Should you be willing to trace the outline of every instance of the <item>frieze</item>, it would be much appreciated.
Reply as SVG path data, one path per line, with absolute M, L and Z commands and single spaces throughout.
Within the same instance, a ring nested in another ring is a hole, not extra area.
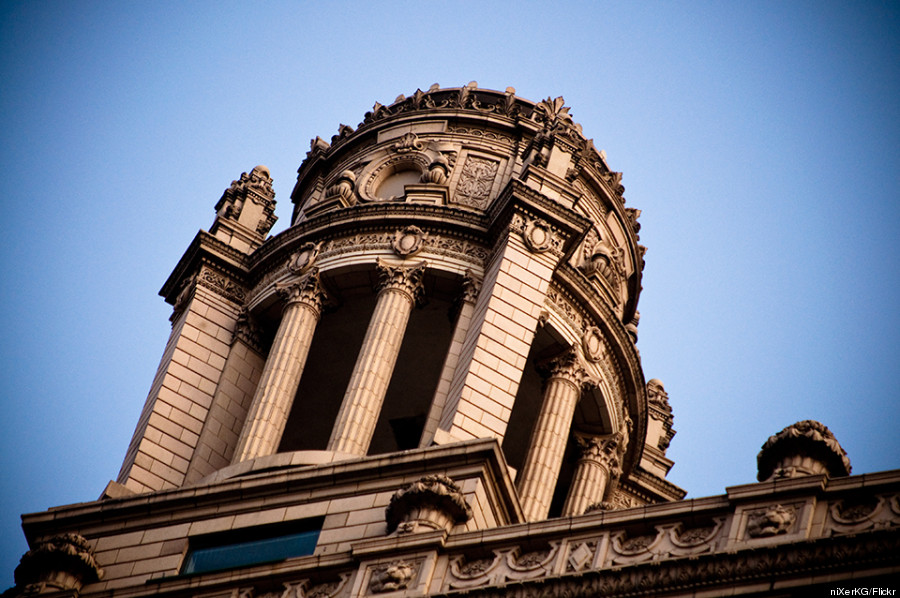
M 222 297 L 235 303 L 243 304 L 246 294 L 242 286 L 234 282 L 231 278 L 224 274 L 213 270 L 211 268 L 204 266 L 199 273 L 196 284 L 213 291 Z
M 348 582 L 352 574 L 348 572 L 341 574 L 338 578 L 323 582 L 319 581 L 315 582 L 309 579 L 304 579 L 297 581 L 284 582 L 279 589 L 261 589 L 253 587 L 239 589 L 235 593 L 236 598 L 338 598 L 348 594 L 345 590 L 349 590 Z
M 578 541 L 567 543 L 566 573 L 569 573 L 581 571 L 591 566 L 592 562 L 597 551 L 599 541 L 595 539 L 594 540 Z
M 465 240 L 441 235 L 429 234 L 423 238 L 421 247 L 417 253 L 425 252 L 467 262 L 476 266 L 480 270 L 489 256 L 489 251 L 481 245 Z M 393 244 L 396 238 L 396 232 L 377 232 L 373 233 L 360 233 L 323 242 L 320 249 L 319 259 L 331 258 L 342 254 L 362 252 L 370 252 L 378 250 L 394 250 Z
M 674 590 L 685 593 L 692 589 L 705 589 L 708 594 L 712 588 L 731 587 L 736 583 L 751 585 L 754 580 L 770 580 L 781 575 L 794 576 L 819 572 L 834 574 L 840 572 L 849 574 L 862 566 L 871 569 L 881 565 L 896 565 L 896 554 L 900 553 L 900 533 L 861 539 L 853 538 L 828 542 L 791 544 L 765 551 L 740 551 L 736 553 L 701 554 L 660 563 L 653 566 L 593 569 L 582 570 L 570 575 L 535 579 L 539 583 L 525 583 L 495 587 L 472 587 L 466 595 L 473 598 L 543 598 L 547 596 L 565 596 L 569 598 L 581 598 L 639 596 L 656 596 Z M 451 584 L 442 595 L 455 588 Z
M 900 526 L 900 493 L 891 495 L 878 495 L 837 500 L 828 506 L 828 519 L 825 526 L 826 534 L 831 535 L 857 533 L 863 531 Z
M 685 528 L 681 522 L 656 526 L 654 532 L 634 535 L 629 535 L 623 531 L 612 534 L 610 543 L 611 551 L 609 558 L 612 565 L 621 565 L 691 556 L 714 551 L 715 541 L 723 528 L 724 518 L 717 518 L 707 525 Z
M 545 548 L 537 550 L 524 550 L 520 547 L 511 548 L 494 551 L 493 557 L 472 559 L 462 556 L 450 560 L 449 589 L 467 589 L 490 585 L 541 578 L 552 573 L 560 546 L 559 542 L 552 542 Z
M 452 134 L 466 136 L 477 137 L 496 142 L 501 142 L 512 146 L 514 143 L 514 139 L 507 135 L 501 133 L 486 129 L 474 127 L 469 127 L 452 125 L 448 127 L 448 132 Z

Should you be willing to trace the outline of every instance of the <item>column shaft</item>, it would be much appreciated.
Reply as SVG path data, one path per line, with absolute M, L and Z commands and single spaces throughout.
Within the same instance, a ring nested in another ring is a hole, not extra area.
M 531 438 L 530 448 L 519 478 L 519 495 L 526 521 L 542 520 L 547 517 L 563 458 L 574 411 L 581 394 L 581 383 L 584 373 L 580 367 L 574 354 L 570 352 L 551 364 L 551 375 L 546 383 L 543 401 Z
M 285 427 L 306 361 L 314 332 L 319 319 L 321 303 L 324 294 L 319 283 L 317 271 L 313 271 L 298 283 L 279 288 L 279 292 L 287 298 L 288 302 L 263 371 L 244 426 L 234 454 L 233 463 L 239 462 L 275 453 Z
M 425 267 L 424 261 L 413 268 L 392 267 L 380 261 L 378 265 L 381 282 L 378 299 L 336 421 L 327 450 L 362 455 L 367 453 L 401 345 L 411 311 L 421 290 L 421 281 Z

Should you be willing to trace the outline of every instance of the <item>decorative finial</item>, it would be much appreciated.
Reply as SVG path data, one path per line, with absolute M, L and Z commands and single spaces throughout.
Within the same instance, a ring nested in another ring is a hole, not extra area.
M 832 477 L 848 476 L 851 471 L 851 464 L 846 452 L 840 445 L 835 437 L 826 426 L 816 420 L 804 420 L 787 427 L 777 434 L 769 438 L 758 455 L 758 481 L 765 481 L 782 478 L 790 478 L 808 475 L 816 475 L 825 473 Z

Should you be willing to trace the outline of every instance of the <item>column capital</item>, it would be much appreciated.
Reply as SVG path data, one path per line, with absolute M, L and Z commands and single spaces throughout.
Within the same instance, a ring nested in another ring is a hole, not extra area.
M 618 475 L 620 467 L 620 449 L 621 439 L 618 434 L 608 436 L 576 436 L 575 439 L 579 457 L 579 461 L 585 461 L 594 463 L 604 468 L 614 477 Z
M 262 340 L 263 336 L 262 331 L 255 319 L 246 308 L 242 308 L 237 317 L 233 340 L 239 339 L 260 354 L 264 354 Z
M 426 265 L 425 261 L 409 266 L 393 265 L 379 258 L 376 262 L 379 279 L 376 290 L 380 294 L 388 290 L 398 291 L 406 295 L 412 305 L 418 304 L 422 299 L 424 292 L 423 281 Z
M 467 269 L 463 278 L 462 285 L 462 292 L 459 299 L 463 302 L 474 304 L 481 289 L 483 280 L 472 272 L 471 270 Z
M 538 368 L 541 373 L 545 375 L 548 380 L 557 379 L 563 380 L 573 385 L 580 391 L 583 385 L 586 381 L 590 381 L 588 374 L 574 349 L 570 348 L 559 356 L 549 359 L 538 364 Z
M 298 303 L 307 306 L 319 315 L 321 311 L 321 306 L 328 296 L 321 283 L 318 268 L 314 267 L 303 276 L 287 283 L 275 283 L 275 290 L 287 307 Z

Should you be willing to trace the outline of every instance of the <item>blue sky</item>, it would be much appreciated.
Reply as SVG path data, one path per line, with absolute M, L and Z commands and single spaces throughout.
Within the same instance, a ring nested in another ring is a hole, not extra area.
M 859 474 L 900 467 L 898 386 L 900 166 L 900 4 L 872 2 L 446 2 L 273 2 L 212 2 L 5 2 L 0 9 L 0 149 L 8 187 L 0 203 L 0 320 L 4 334 L 0 343 L 0 590 L 12 584 L 12 571 L 26 547 L 17 515 L 95 498 L 117 473 L 168 335 L 170 308 L 156 294 L 198 229 L 212 224 L 214 204 L 231 181 L 260 162 L 270 167 L 275 181 L 279 233 L 290 219 L 289 194 L 311 137 L 330 138 L 341 122 L 355 126 L 371 106 L 431 85 L 514 88 L 532 101 L 563 94 L 574 118 L 624 177 L 627 204 L 643 210 L 641 240 L 648 248 L 639 343 L 646 378 L 660 377 L 671 396 L 677 434 L 668 453 L 677 463 L 668 477 L 695 497 L 723 493 L 726 486 L 755 481 L 755 455 L 768 436 L 799 419 L 816 418 L 832 428 Z

